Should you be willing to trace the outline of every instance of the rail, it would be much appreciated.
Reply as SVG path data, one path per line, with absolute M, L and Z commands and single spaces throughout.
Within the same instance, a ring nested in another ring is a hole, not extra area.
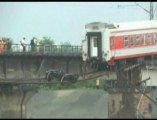
M 25 44 L 25 50 L 24 50 L 22 45 L 18 44 L 14 44 L 7 46 L 9 45 L 4 44 L 0 44 L 0 55 L 42 55 L 63 56 L 81 56 L 81 46 L 77 46 L 65 45 L 37 45 L 32 46 L 28 44 Z

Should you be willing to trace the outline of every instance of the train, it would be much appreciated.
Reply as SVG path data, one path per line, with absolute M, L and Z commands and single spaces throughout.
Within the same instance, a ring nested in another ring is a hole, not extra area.
M 147 21 L 128 22 L 124 23 L 118 23 L 110 24 L 112 23 L 95 22 L 89 23 L 85 25 L 84 38 L 84 40 L 82 40 L 82 55 L 83 61 L 92 61 L 96 60 L 98 61 L 105 62 L 110 66 L 117 65 L 115 64 L 119 61 L 134 60 L 143 60 L 146 58 L 157 55 L 157 21 L 155 20 L 151 20 Z

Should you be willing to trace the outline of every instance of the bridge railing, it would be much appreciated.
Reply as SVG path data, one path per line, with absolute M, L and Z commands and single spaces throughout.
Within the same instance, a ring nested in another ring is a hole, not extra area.
M 25 45 L 25 50 L 24 50 L 22 45 L 20 44 L 12 44 L 11 46 L 9 45 L 0 45 L 0 54 L 23 54 L 38 55 L 47 55 L 62 56 L 81 56 L 81 46 L 75 46 L 59 45 L 36 45 L 32 46 L 28 44 Z

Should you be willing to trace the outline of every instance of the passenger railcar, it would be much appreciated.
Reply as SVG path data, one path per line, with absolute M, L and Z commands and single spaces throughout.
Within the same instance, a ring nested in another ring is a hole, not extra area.
M 148 56 L 157 55 L 157 23 L 156 19 L 151 21 L 147 21 L 135 22 L 125 23 L 109 24 L 105 23 L 97 22 L 90 23 L 85 26 L 85 40 L 82 41 L 82 52 L 83 60 L 86 61 L 87 59 L 91 60 L 95 59 L 108 62 L 109 64 L 113 64 L 117 61 L 121 60 L 125 60 L 135 58 L 143 58 Z

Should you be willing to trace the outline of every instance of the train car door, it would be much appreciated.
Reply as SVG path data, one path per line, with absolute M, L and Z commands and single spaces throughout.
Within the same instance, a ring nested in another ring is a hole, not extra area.
M 96 36 L 91 36 L 90 38 L 90 42 L 91 44 L 90 45 L 91 57 L 97 57 L 98 55 L 98 37 Z
M 87 41 L 86 40 L 82 40 L 82 55 L 83 61 L 86 61 L 87 59 Z
M 88 50 L 88 54 L 90 58 L 96 58 L 99 57 L 97 58 L 102 59 L 102 40 L 101 33 L 99 32 L 89 32 L 91 33 L 87 33 L 87 38 Z

